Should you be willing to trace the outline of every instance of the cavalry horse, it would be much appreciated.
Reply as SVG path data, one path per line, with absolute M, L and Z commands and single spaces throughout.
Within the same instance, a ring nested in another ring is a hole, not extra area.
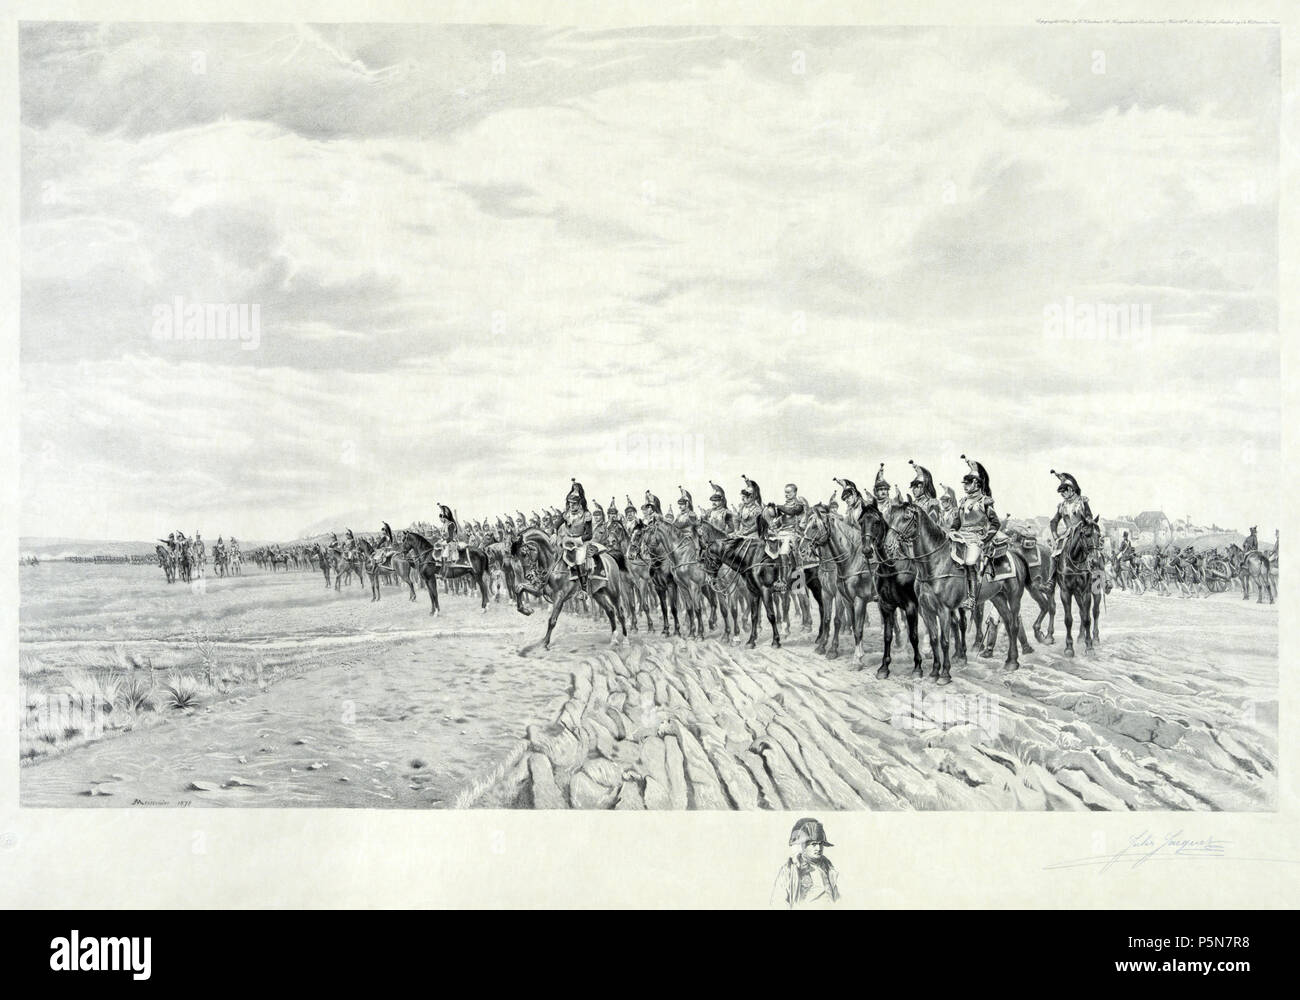
M 1067 532 L 1060 553 L 1056 556 L 1055 574 L 1060 593 L 1066 627 L 1065 656 L 1074 657 L 1072 602 L 1078 608 L 1080 616 L 1080 633 L 1084 639 L 1086 655 L 1091 655 L 1093 651 L 1092 609 L 1093 605 L 1095 568 L 1092 555 L 1099 547 L 1101 532 L 1099 519 L 1077 521 Z
M 949 649 L 951 632 L 955 632 L 958 660 L 965 662 L 964 637 L 961 626 L 954 627 L 957 612 L 965 596 L 965 568 L 951 556 L 953 543 L 947 532 L 914 502 L 908 501 L 896 507 L 890 527 L 900 552 L 899 564 L 913 572 L 915 590 L 933 647 L 936 634 L 941 660 L 937 657 L 930 676 L 942 685 L 951 683 Z M 1020 603 L 1030 575 L 1026 560 L 1011 546 L 997 556 L 1009 560 L 1010 575 L 1002 579 L 980 580 L 976 590 L 976 600 L 992 600 L 1007 632 L 1008 648 L 1005 666 L 1010 672 L 1019 668 L 1020 624 Z
M 360 584 L 364 587 L 365 581 L 365 574 L 364 563 L 358 548 L 351 548 L 351 556 L 341 550 L 333 549 L 329 550 L 333 556 L 334 590 L 341 590 L 342 583 L 346 582 L 353 573 L 357 576 Z M 273 568 L 275 557 L 274 552 L 271 556 Z
M 173 552 L 166 545 L 160 544 L 155 546 L 155 550 L 160 567 L 164 570 L 167 584 L 170 584 L 176 581 L 176 561 Z
M 366 566 L 370 574 L 372 591 L 372 601 L 379 601 L 381 597 L 381 578 L 396 584 L 406 583 L 409 591 L 409 601 L 413 602 L 417 600 L 412 563 L 399 548 L 391 546 L 370 549 L 366 557 Z
M 432 542 L 422 534 L 408 529 L 403 534 L 401 551 L 409 560 L 424 583 L 430 596 L 431 615 L 437 616 L 440 612 L 438 596 L 438 581 L 440 577 L 445 580 L 468 577 L 478 587 L 481 597 L 481 612 L 485 613 L 489 603 L 488 581 L 490 573 L 487 554 L 480 548 L 470 546 L 465 550 L 468 564 L 456 565 L 439 558 L 439 554 Z
M 1275 603 L 1276 593 L 1276 586 L 1273 580 L 1274 567 L 1268 555 L 1257 550 L 1250 550 L 1245 553 L 1239 571 L 1243 589 L 1243 600 L 1248 600 L 1251 584 L 1255 584 L 1257 595 L 1257 603 L 1263 603 L 1265 596 L 1270 604 Z
M 665 569 L 662 554 L 649 551 L 651 540 L 646 522 L 642 521 L 634 527 L 628 550 L 640 561 L 645 562 L 650 595 L 658 598 L 663 624 L 662 635 L 670 636 L 668 622 L 670 612 L 673 624 L 673 634 L 680 636 L 678 605 L 678 582 L 671 568 Z M 688 631 L 690 626 L 691 618 L 688 610 Z
M 864 544 L 868 545 L 874 562 L 873 579 L 876 600 L 882 616 L 883 642 L 882 659 L 876 674 L 878 679 L 889 678 L 897 609 L 903 611 L 913 655 L 913 677 L 923 676 L 918 640 L 919 603 L 914 571 L 890 553 L 891 548 L 901 556 L 897 545 L 887 545 L 890 527 L 874 501 L 863 500 L 859 522 Z M 935 638 L 931 633 L 931 649 L 936 653 L 935 662 L 939 663 Z
M 579 589 L 580 583 L 550 534 L 541 528 L 529 527 L 512 544 L 512 554 L 518 556 L 524 544 L 532 544 L 538 552 L 540 566 L 545 567 L 546 581 L 541 586 L 511 581 L 512 571 L 506 570 L 507 583 L 514 588 L 516 598 L 524 592 L 545 600 L 545 591 L 549 591 L 552 606 L 543 645 L 548 650 L 554 628 L 566 601 Z M 626 621 L 620 599 L 625 562 L 621 554 L 611 549 L 603 547 L 592 555 L 594 571 L 587 579 L 588 594 L 605 611 L 610 623 L 611 644 L 617 644 L 620 628 L 625 639 L 627 635 Z M 529 616 L 533 611 L 517 603 L 519 612 Z
M 854 662 L 860 670 L 864 658 L 863 633 L 868 621 L 867 609 L 870 602 L 879 599 L 876 587 L 875 574 L 865 551 L 863 532 L 860 526 L 838 515 L 832 515 L 824 504 L 812 506 L 805 524 L 802 538 L 816 551 L 822 553 L 832 568 L 823 580 L 819 570 L 817 578 L 819 590 L 824 583 L 833 582 L 835 589 L 830 597 L 839 596 L 843 603 L 854 638 Z M 835 617 L 833 638 L 827 648 L 831 600 L 819 593 L 817 599 L 823 617 L 814 650 L 834 660 L 839 654 L 840 615 Z M 892 619 L 885 622 L 885 666 L 888 662 Z M 915 605 L 912 611 L 913 642 L 915 646 Z
M 313 545 L 312 550 L 319 567 L 322 571 L 324 576 L 324 584 L 327 589 L 331 586 L 331 577 L 332 561 L 327 550 L 322 547 L 319 543 Z
M 693 532 L 661 519 L 643 529 L 641 543 L 651 563 L 667 569 L 676 593 L 684 597 L 688 622 L 688 637 L 705 638 L 706 632 L 702 613 L 707 602 L 710 607 L 710 628 L 717 622 L 717 599 L 712 589 L 707 586 L 709 578 L 700 557 L 698 536 Z M 674 600 L 674 625 L 678 624 Z
M 765 611 L 772 631 L 772 646 L 779 648 L 781 644 L 772 592 L 773 586 L 781 571 L 775 559 L 765 551 L 765 539 L 768 526 L 766 520 L 761 516 L 757 519 L 758 537 L 727 535 L 706 522 L 699 524 L 701 537 L 705 547 L 702 558 L 706 572 L 717 580 L 725 566 L 731 568 L 745 585 L 750 600 L 751 616 L 750 634 L 746 646 L 753 649 L 756 645 L 760 607 Z

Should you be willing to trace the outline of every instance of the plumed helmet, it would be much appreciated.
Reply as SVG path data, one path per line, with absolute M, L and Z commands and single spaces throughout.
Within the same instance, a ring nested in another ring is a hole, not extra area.
M 741 478 L 745 481 L 745 486 L 742 490 L 742 496 L 748 495 L 754 503 L 762 504 L 761 492 L 757 483 L 742 474 Z
M 571 502 L 576 500 L 578 504 L 584 511 L 588 509 L 584 488 L 575 478 L 572 478 L 570 491 L 566 496 L 566 506 Z
M 878 495 L 882 489 L 886 491 L 890 488 L 890 484 L 886 479 L 883 472 L 884 468 L 884 463 L 882 462 L 879 467 L 876 474 L 874 483 L 873 492 Z
M 633 515 L 633 516 L 637 514 L 637 508 L 632 500 L 631 501 L 630 495 L 625 495 L 626 499 L 626 505 L 624 509 L 624 515 Z
M 693 500 L 690 492 L 679 485 L 680 496 L 677 502 L 679 506 L 685 509 L 691 509 L 693 505 Z
M 642 509 L 652 509 L 658 514 L 662 514 L 662 508 L 659 498 L 653 494 L 650 490 L 645 490 L 645 502 Z
M 943 492 L 942 495 L 942 501 L 949 503 L 955 507 L 957 504 L 957 498 L 955 492 L 952 487 L 941 484 Z
M 606 512 L 609 517 L 614 518 L 618 517 L 619 513 L 619 510 L 616 503 L 616 498 L 612 497 Z
M 726 497 L 725 492 L 722 487 L 710 480 L 710 486 L 712 490 L 710 497 L 711 502 L 726 506 Z
M 860 504 L 863 502 L 861 494 L 859 489 L 853 481 L 847 478 L 843 479 L 836 477 L 834 481 L 840 486 L 841 490 L 840 498 L 847 503 L 856 501 Z
M 791 832 L 790 839 L 790 845 L 800 844 L 801 845 L 813 843 L 828 847 L 835 846 L 826 839 L 824 828 L 820 821 L 814 818 L 802 818 L 796 822 Z
M 982 491 L 986 494 L 991 494 L 987 472 L 980 462 L 968 459 L 964 454 L 960 457 L 967 463 L 970 471 L 963 479 L 964 484 L 973 477 L 979 484 Z
M 914 477 L 908 488 L 913 489 L 917 495 L 932 498 L 937 496 L 931 475 L 928 470 L 909 459 L 909 463 L 914 469 Z
M 1082 494 L 1076 479 L 1070 473 L 1057 473 L 1054 469 L 1050 472 L 1059 480 L 1057 491 L 1061 492 L 1068 486 L 1077 494 Z

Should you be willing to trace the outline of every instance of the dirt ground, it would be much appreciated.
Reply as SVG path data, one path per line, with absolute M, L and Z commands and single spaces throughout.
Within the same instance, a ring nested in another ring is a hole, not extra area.
M 1276 805 L 1278 639 L 1276 610 L 1226 594 L 1197 600 L 1111 594 L 1096 657 L 1062 657 L 1063 626 L 1058 615 L 1056 646 L 1040 646 L 1009 676 L 998 658 L 953 667 L 954 684 L 943 690 L 909 676 L 910 655 L 895 647 L 893 677 L 875 679 L 880 633 L 873 605 L 866 668 L 818 657 L 798 628 L 780 652 L 638 634 L 611 654 L 605 629 L 570 614 L 561 619 L 551 651 L 537 649 L 545 617 L 522 618 L 504 601 L 480 615 L 475 599 L 444 595 L 440 618 L 390 588 L 377 604 L 359 586 L 335 593 L 315 573 L 261 574 L 167 587 L 156 568 L 46 564 L 21 570 L 20 678 L 32 733 L 45 703 L 88 678 L 150 677 L 154 705 L 129 713 L 119 705 L 82 732 L 23 741 L 22 803 L 31 806 L 333 806 L 451 807 L 470 804 L 605 807 L 630 799 L 645 807 L 727 808 L 780 807 L 991 809 L 1271 809 Z M 540 766 L 543 797 L 491 794 L 508 772 L 535 780 Z M 200 679 L 197 698 L 180 708 L 160 688 L 182 675 Z M 543 759 L 565 731 L 578 734 L 576 760 Z M 672 787 L 675 747 L 686 784 Z M 587 710 L 613 722 L 590 726 Z

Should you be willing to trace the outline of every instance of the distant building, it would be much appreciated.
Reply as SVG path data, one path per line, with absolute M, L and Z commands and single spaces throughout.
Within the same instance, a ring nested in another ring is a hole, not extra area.
M 1146 544 L 1165 545 L 1174 539 L 1174 525 L 1162 511 L 1144 511 L 1136 516 L 1133 520 L 1140 533 L 1139 537 L 1134 544 Z

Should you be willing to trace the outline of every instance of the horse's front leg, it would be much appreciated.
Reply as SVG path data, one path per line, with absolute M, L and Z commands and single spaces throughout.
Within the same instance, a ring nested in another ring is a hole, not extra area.
M 549 618 L 547 629 L 543 644 L 545 649 L 549 649 L 552 633 L 565 603 L 574 590 L 576 585 L 574 581 L 565 578 L 563 586 L 555 588 L 557 593 Z
M 770 645 L 775 648 L 781 648 L 781 639 L 777 617 L 778 610 L 777 603 L 770 589 L 762 591 L 762 599 L 772 633 L 772 640 Z
M 1072 604 L 1073 596 L 1068 588 L 1062 583 L 1061 591 L 1063 612 L 1066 631 L 1066 639 L 1063 653 L 1067 657 L 1074 657 L 1073 628 L 1073 619 Z
M 882 627 L 883 631 L 882 644 L 882 658 L 876 674 L 877 679 L 886 679 L 890 676 L 891 654 L 894 631 L 894 617 L 892 608 L 887 608 L 882 603 Z M 856 621 L 857 616 L 855 612 L 855 637 L 860 648 L 860 635 Z M 918 663 L 914 674 L 919 675 L 921 671 Z

